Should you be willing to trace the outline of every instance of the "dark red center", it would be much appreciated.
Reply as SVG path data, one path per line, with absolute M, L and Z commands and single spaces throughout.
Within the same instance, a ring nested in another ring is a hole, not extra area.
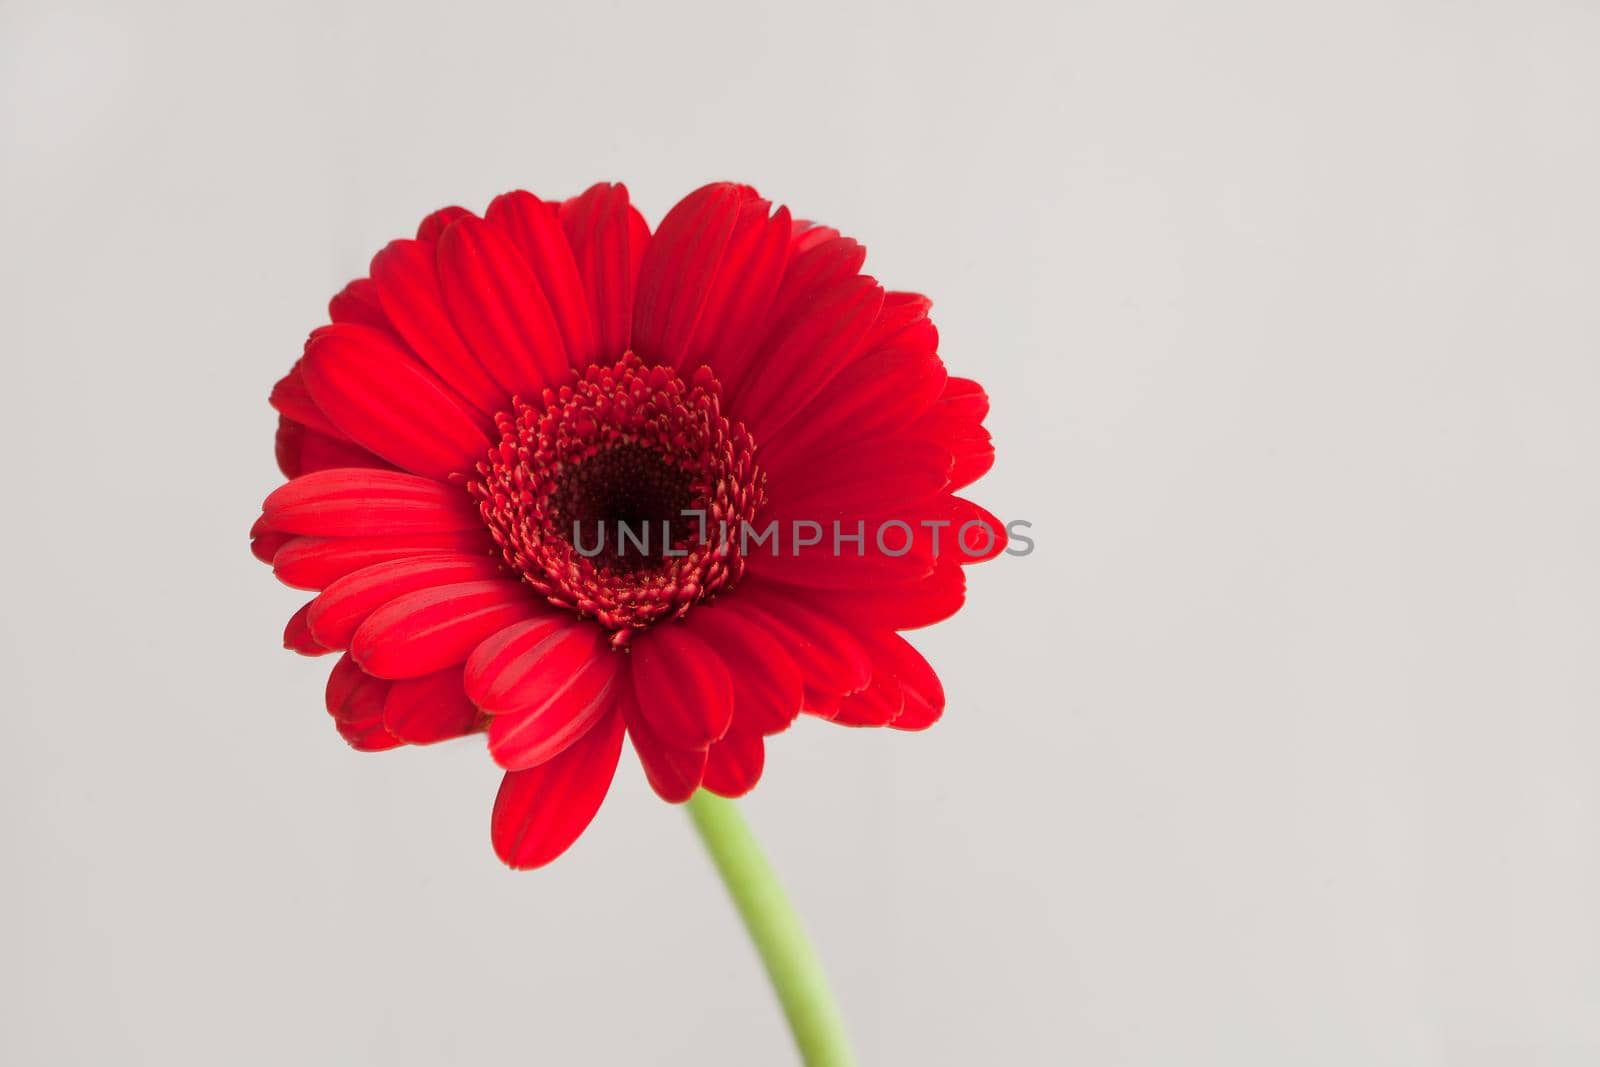
M 614 633 L 613 644 L 625 645 L 632 631 L 678 615 L 737 580 L 744 567 L 738 552 L 740 523 L 751 521 L 764 501 L 764 475 L 754 461 L 755 444 L 741 423 L 732 423 L 721 413 L 719 384 L 709 369 L 702 366 L 687 384 L 667 367 L 646 366 L 630 351 L 611 367 L 592 367 L 577 383 L 544 393 L 536 405 L 518 399 L 495 419 L 502 438 L 467 483 L 508 565 L 550 601 L 596 620 Z

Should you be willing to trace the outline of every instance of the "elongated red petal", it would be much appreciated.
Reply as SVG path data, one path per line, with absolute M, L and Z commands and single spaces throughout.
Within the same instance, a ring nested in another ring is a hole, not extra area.
M 310 473 L 285 484 L 268 496 L 262 507 L 266 526 L 282 532 L 323 537 L 364 536 L 399 536 L 483 530 L 482 521 L 470 496 L 458 489 L 410 473 L 362 468 L 340 468 Z
M 598 357 L 612 360 L 631 347 L 633 314 L 637 280 L 650 237 L 648 226 L 630 203 L 626 187 L 620 184 L 599 183 L 560 206 L 560 221 L 573 252 L 593 320 Z
M 389 338 L 375 330 L 353 325 L 334 325 L 315 334 L 303 359 L 306 384 L 317 405 L 342 432 L 366 449 L 406 470 L 437 479 L 468 470 L 487 452 L 489 442 L 477 419 L 438 379 Z
M 622 716 L 613 712 L 557 757 L 530 769 L 506 773 L 497 796 L 491 820 L 491 836 L 497 855 L 513 868 L 528 869 L 545 865 L 563 853 L 589 825 L 604 799 L 615 773 L 624 734 Z
M 341 577 L 374 564 L 392 560 L 441 554 L 491 556 L 495 549 L 485 531 L 471 529 L 431 534 L 403 534 L 368 537 L 306 537 L 290 535 L 270 558 L 276 577 L 285 584 L 299 589 L 322 590 Z
M 317 405 L 306 386 L 303 359 L 296 362 L 288 374 L 274 384 L 269 397 L 269 404 L 283 417 L 325 435 L 341 440 L 349 440 Z
M 811 220 L 797 218 L 793 220 L 791 235 L 791 257 L 798 257 L 830 241 L 840 240 L 840 234 L 836 229 L 821 225 Z M 863 258 L 865 249 L 860 251 Z
M 994 460 L 994 451 L 990 434 L 981 424 L 989 409 L 988 397 L 980 385 L 970 379 L 951 377 L 947 382 L 941 397 L 913 426 L 913 432 L 943 441 L 956 457 L 956 464 L 951 476 L 951 490 L 958 490 L 975 481 L 990 469 Z
M 400 336 L 429 368 L 479 413 L 489 418 L 509 405 L 509 396 L 480 364 L 457 331 L 446 308 L 437 270 L 434 245 L 418 241 L 396 240 L 375 255 L 371 265 L 372 277 L 379 297 Z
M 742 204 L 757 197 L 751 188 L 731 183 L 714 183 L 692 192 L 669 211 L 649 243 L 639 277 L 633 324 L 633 348 L 648 361 L 679 368 L 688 355 L 696 327 L 708 302 L 730 238 L 739 219 Z
M 791 219 L 787 208 L 781 207 L 773 213 L 769 202 L 756 196 L 743 202 L 692 339 L 685 351 L 690 361 L 708 363 L 730 393 L 742 378 L 756 347 L 764 336 L 771 307 L 787 264 Z
M 935 441 L 905 438 L 882 444 L 873 451 L 872 462 L 861 462 L 859 454 L 839 464 L 818 464 L 804 473 L 796 473 L 794 484 L 773 483 L 774 503 L 764 517 L 789 522 L 796 519 L 827 520 L 888 513 L 910 507 L 939 493 L 948 483 L 954 460 L 947 448 Z
M 489 206 L 484 219 L 507 237 L 533 271 L 557 321 L 571 365 L 580 372 L 600 356 L 583 283 L 570 245 L 560 222 L 557 208 L 522 190 L 498 196 Z
M 723 738 L 713 744 L 708 751 L 704 779 L 704 787 L 715 794 L 730 798 L 742 796 L 752 790 L 759 780 L 764 766 L 764 744 L 760 733 L 731 730 Z
M 380 718 L 336 722 L 335 727 L 339 734 L 353 749 L 363 752 L 379 752 L 393 749 L 405 743 L 388 732 L 383 726 Z
M 853 619 L 848 612 L 831 612 L 835 592 L 813 602 L 805 592 L 750 578 L 741 588 L 740 598 L 729 598 L 727 606 L 758 621 L 781 641 L 802 672 L 807 707 L 812 710 L 831 710 L 841 696 L 864 689 L 871 679 L 871 659 L 851 633 L 838 619 Z M 828 604 L 828 614 L 818 607 L 818 603 Z
M 935 578 L 934 571 L 941 560 L 964 566 L 991 558 L 1003 550 L 1008 539 L 1004 526 L 990 514 L 966 501 L 942 492 L 911 507 L 883 513 L 834 516 L 840 528 L 836 552 L 832 530 L 825 530 L 817 544 L 797 547 L 793 544 L 783 552 L 756 550 L 746 556 L 747 573 L 791 585 L 851 592 L 863 592 L 913 586 L 923 579 Z M 859 545 L 853 539 L 858 533 L 862 536 Z
M 466 669 L 468 691 L 476 704 L 494 717 L 489 726 L 490 753 L 498 763 L 510 770 L 519 770 L 549 760 L 588 731 L 599 718 L 614 706 L 620 678 L 625 672 L 622 654 L 610 650 L 598 626 L 565 613 L 552 613 L 512 625 L 483 641 L 469 658 Z
M 954 535 L 955 559 L 962 566 L 991 560 L 1005 550 L 1008 540 L 1008 535 L 1004 524 L 994 515 L 975 503 L 960 497 L 950 497 L 946 512 Z
M 658 796 L 670 803 L 683 803 L 701 786 L 707 761 L 707 749 L 681 749 L 664 744 L 656 735 L 640 711 L 630 682 L 624 686 L 618 697 L 629 735 L 649 783 Z
M 252 554 L 263 563 L 273 564 L 277 554 L 289 542 L 295 539 L 294 535 L 272 529 L 265 521 L 264 516 L 257 519 L 250 533 Z
M 381 678 L 398 679 L 419 677 L 465 661 L 472 650 L 485 638 L 529 614 L 531 610 L 529 592 L 523 583 L 506 579 L 448 585 L 406 594 L 372 613 L 357 629 L 350 642 L 351 653 L 364 670 Z
M 275 437 L 275 457 L 282 472 L 290 479 L 313 471 L 342 467 L 371 467 L 389 469 L 393 466 L 351 441 L 318 431 L 280 415 L 279 427 Z
M 450 667 L 423 677 L 392 682 L 382 710 L 382 721 L 385 728 L 394 737 L 411 744 L 428 744 L 465 735 L 476 729 L 480 716 L 478 710 L 465 695 L 461 668 Z
M 582 737 L 607 713 L 615 709 L 616 682 L 620 671 L 614 666 L 602 667 L 599 660 L 547 702 L 522 711 L 493 716 L 489 722 L 489 750 L 496 763 L 508 770 L 521 770 L 544 763 L 558 755 Z
M 326 708 L 336 720 L 349 720 L 381 716 L 382 704 L 387 695 L 390 683 L 372 676 L 361 670 L 349 654 L 345 652 L 336 662 L 329 675 L 325 689 Z
M 311 632 L 319 642 L 328 648 L 347 649 L 356 630 L 375 610 L 405 594 L 434 587 L 495 578 L 503 571 L 498 561 L 488 556 L 449 555 L 438 554 L 376 563 L 337 580 L 311 603 L 308 620 Z
M 546 386 L 558 386 L 571 378 L 566 349 L 560 331 L 538 279 L 508 239 L 481 219 L 463 217 L 450 226 L 440 239 L 437 250 L 439 270 L 445 301 L 456 327 L 481 364 L 509 396 L 534 397 Z
M 875 670 L 892 673 L 900 683 L 904 699 L 903 709 L 891 724 L 895 729 L 910 730 L 926 729 L 940 718 L 945 706 L 945 694 L 936 673 L 921 654 L 901 636 L 890 633 L 871 639 Z
M 872 631 L 914 629 L 942 621 L 957 612 L 965 599 L 965 578 L 961 566 L 948 555 L 943 555 L 927 578 L 902 586 L 887 586 L 875 588 L 829 590 L 823 593 L 797 586 L 785 587 L 792 595 L 825 606 L 834 617 L 849 620 L 853 628 Z
M 735 681 L 733 728 L 764 735 L 780 732 L 794 721 L 803 703 L 802 674 L 782 643 L 763 625 L 718 603 L 696 608 L 685 621 L 694 632 L 714 648 Z
M 472 213 L 463 207 L 452 205 L 440 209 L 426 216 L 419 225 L 416 236 L 419 241 L 432 244 L 437 243 L 447 229 L 459 219 L 474 217 Z
M 345 653 L 330 672 L 326 688 L 326 706 L 341 736 L 353 747 L 362 751 L 381 751 L 396 747 L 403 743 L 383 727 L 383 708 L 391 683 L 374 677 L 361 670 L 349 655 Z
M 814 295 L 802 314 L 796 315 L 786 330 L 773 336 L 758 350 L 751 372 L 732 401 L 732 410 L 739 411 L 757 440 L 773 439 L 781 428 L 860 352 L 861 345 L 883 303 L 884 291 L 870 277 L 850 277 Z
M 859 590 L 903 586 L 930 576 L 936 566 L 933 557 L 912 547 L 900 555 L 886 554 L 878 550 L 876 542 L 881 531 L 885 545 L 896 552 L 909 541 L 916 546 L 915 527 L 909 536 L 899 528 L 883 528 L 878 519 L 841 520 L 840 551 L 833 551 L 831 531 L 827 532 L 820 543 L 800 550 L 799 554 L 755 552 L 746 558 L 748 573 L 788 584 L 821 589 Z M 845 540 L 860 534 L 863 549 L 858 555 L 856 544 Z
M 664 743 L 681 748 L 703 748 L 724 735 L 733 717 L 733 687 L 729 672 L 714 649 L 683 626 L 669 623 L 641 631 L 632 643 L 634 692 L 645 720 Z
M 635 339 L 641 350 L 682 371 L 699 362 L 709 365 L 730 394 L 742 377 L 758 343 L 766 336 L 769 313 L 788 260 L 792 221 L 785 207 L 773 212 L 771 204 L 748 187 L 719 182 L 692 193 L 670 212 L 653 238 L 640 279 L 640 298 L 635 321 Z
M 937 347 L 937 332 L 927 318 L 933 303 L 925 296 L 914 292 L 888 291 L 885 295 L 883 308 L 864 342 L 864 350 L 869 352 L 895 350 L 935 351 Z
M 791 331 L 798 318 L 808 315 L 818 295 L 859 274 L 867 251 L 857 242 L 828 227 L 812 227 L 801 231 L 791 245 L 790 259 L 769 317 L 768 339 L 780 338 Z
M 547 703 L 604 653 L 608 666 L 616 659 L 605 646 L 603 631 L 593 623 L 566 612 L 538 609 L 530 616 L 491 634 L 474 649 L 465 667 L 465 683 L 472 700 L 488 714 L 519 712 Z
M 305 604 L 292 615 L 285 628 L 283 642 L 285 648 L 306 656 L 320 656 L 335 650 L 317 641 L 308 624 L 308 614 L 314 602 Z
M 840 725 L 877 727 L 889 725 L 900 716 L 904 705 L 904 694 L 898 678 L 891 673 L 881 672 L 875 662 L 871 683 L 863 691 L 845 696 L 827 718 Z
M 378 298 L 373 284 L 370 279 L 362 278 L 351 281 L 331 300 L 328 307 L 330 321 L 337 323 L 348 322 L 383 330 L 391 329 L 391 325 Z
M 863 343 L 863 356 L 847 364 L 775 438 L 762 441 L 762 464 L 772 477 L 780 477 L 815 456 L 836 453 L 857 442 L 887 438 L 907 428 L 937 401 L 946 382 L 946 370 L 936 354 L 936 331 L 923 319 L 916 329 L 907 329 L 875 347 L 870 339 Z M 890 310 L 887 302 L 872 330 L 878 330 Z M 921 337 L 921 343 L 905 341 L 906 334 Z

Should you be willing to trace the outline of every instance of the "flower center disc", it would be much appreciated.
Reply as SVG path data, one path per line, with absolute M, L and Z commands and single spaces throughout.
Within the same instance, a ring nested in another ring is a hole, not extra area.
M 580 380 L 557 391 L 546 389 L 536 406 L 514 398 L 512 410 L 495 416 L 501 437 L 467 485 L 508 565 L 553 603 L 594 619 L 613 632 L 613 645 L 625 646 L 631 631 L 677 616 L 736 581 L 745 566 L 738 552 L 740 522 L 751 522 L 764 500 L 764 475 L 754 461 L 755 443 L 741 423 L 731 423 L 720 411 L 720 386 L 709 368 L 701 367 L 687 384 L 668 367 L 646 366 L 630 351 L 611 367 L 592 366 Z

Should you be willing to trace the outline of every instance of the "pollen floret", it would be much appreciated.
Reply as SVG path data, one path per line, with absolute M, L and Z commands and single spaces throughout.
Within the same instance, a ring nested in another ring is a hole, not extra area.
M 755 443 L 743 425 L 722 415 L 719 384 L 709 368 L 700 367 L 687 383 L 667 366 L 647 366 L 631 351 L 611 366 L 593 366 L 574 384 L 544 391 L 536 404 L 514 399 L 512 409 L 495 417 L 500 439 L 466 484 L 508 565 L 551 602 L 592 618 L 613 633 L 612 644 L 625 646 L 632 631 L 684 614 L 696 603 L 730 586 L 743 572 L 737 533 L 741 522 L 752 521 L 764 501 L 764 475 L 755 461 Z

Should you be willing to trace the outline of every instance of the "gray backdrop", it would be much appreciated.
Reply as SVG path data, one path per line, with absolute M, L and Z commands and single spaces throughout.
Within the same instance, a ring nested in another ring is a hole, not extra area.
M 702 181 L 734 177 L 863 239 L 878 278 L 933 295 L 947 363 L 989 387 L 1000 462 L 974 495 L 1003 517 L 1032 520 L 1038 552 L 975 570 L 964 614 L 916 638 L 946 679 L 947 720 L 922 737 L 801 725 L 772 746 L 767 776 L 747 809 L 820 942 L 866 1064 L 1578 1065 L 1600 1061 L 1597 469 L 1600 11 L 1590 3 L 831 4 L 281 5 L 7 3 L 0 7 L 4 547 L 0 1059 L 19 1063 L 740 1064 L 789 1062 L 787 1038 L 756 963 L 681 813 L 653 800 L 630 753 L 598 822 L 567 858 L 540 874 L 508 874 L 486 840 L 497 775 L 477 742 L 363 757 L 341 745 L 320 706 L 325 668 L 277 649 L 282 622 L 300 600 L 247 555 L 245 532 L 275 474 L 266 394 L 337 287 L 429 209 L 525 186 L 553 196 L 621 178 L 652 220 Z

